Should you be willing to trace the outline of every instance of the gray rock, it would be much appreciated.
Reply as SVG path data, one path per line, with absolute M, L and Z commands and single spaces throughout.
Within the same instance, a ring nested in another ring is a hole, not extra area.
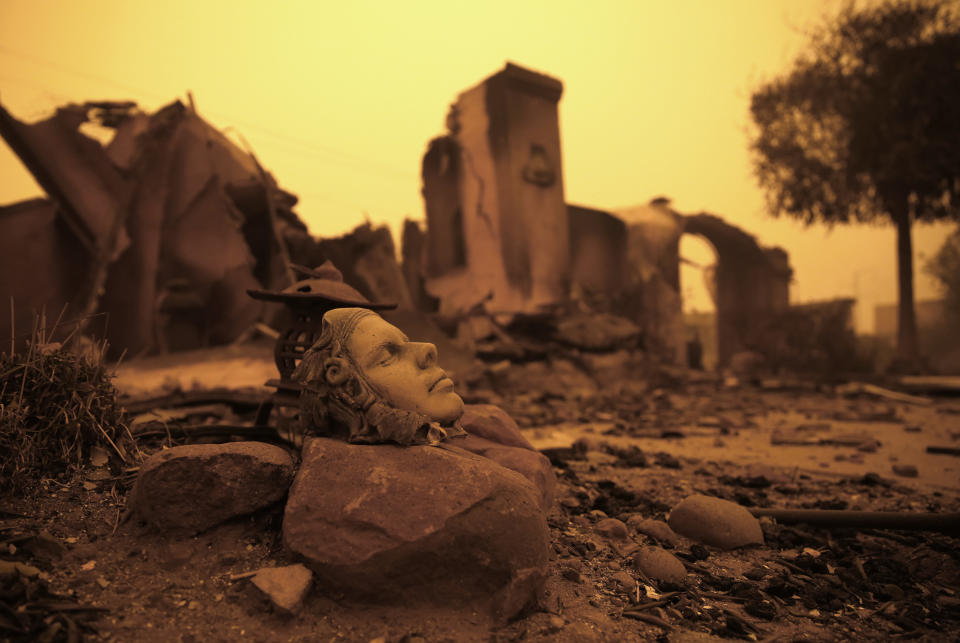
M 763 544 L 763 534 L 758 520 L 745 508 L 735 503 L 718 498 L 701 495 L 694 495 L 686 498 L 673 509 L 668 518 L 668 524 L 675 532 L 702 543 L 725 549 L 730 549 L 752 544 Z
M 663 581 L 680 584 L 686 581 L 686 569 L 682 562 L 674 555 L 659 547 L 648 546 L 640 549 L 633 557 L 633 563 L 636 568 L 653 580 Z
M 487 459 L 454 447 L 355 445 L 317 437 L 305 445 L 302 464 L 290 492 L 283 523 L 283 539 L 287 548 L 303 558 L 325 583 L 358 598 L 388 603 L 465 604 L 474 601 L 489 601 L 492 612 L 507 619 L 535 599 L 545 579 L 550 537 L 544 513 L 539 509 L 539 493 L 526 478 Z
M 286 493 L 293 477 L 294 463 L 290 455 L 278 446 L 257 442 L 235 442 L 223 444 L 179 446 L 153 454 L 142 466 L 131 495 L 133 512 L 157 529 L 202 531 L 234 517 L 251 513 L 280 501 Z
M 680 537 L 672 530 L 668 524 L 662 521 L 641 517 L 643 516 L 635 515 L 628 518 L 627 525 L 640 533 L 655 539 L 661 543 L 669 544 L 675 546 L 681 543 Z
M 628 538 L 629 534 L 627 527 L 622 521 L 614 518 L 606 518 L 599 521 L 596 525 L 595 529 L 597 533 L 605 537 L 613 539 L 624 540 Z
M 288 566 L 260 569 L 251 579 L 252 583 L 267 596 L 278 610 L 287 614 L 295 614 L 300 608 L 305 597 L 309 590 L 312 583 L 312 572 L 300 563 Z

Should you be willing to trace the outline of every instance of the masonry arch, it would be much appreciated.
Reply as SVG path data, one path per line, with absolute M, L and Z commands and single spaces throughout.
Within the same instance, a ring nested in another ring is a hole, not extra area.
M 782 312 L 789 307 L 789 284 L 792 274 L 786 252 L 779 248 L 763 248 L 755 237 L 711 214 L 702 213 L 683 217 L 683 235 L 698 235 L 707 240 L 716 252 L 716 268 L 714 272 L 716 316 L 716 368 L 724 368 L 730 365 L 731 359 L 736 353 L 751 349 L 761 330 L 773 314 Z

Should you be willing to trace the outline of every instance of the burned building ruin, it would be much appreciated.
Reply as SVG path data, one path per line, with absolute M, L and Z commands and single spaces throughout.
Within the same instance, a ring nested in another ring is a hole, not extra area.
M 0 207 L 0 291 L 12 298 L 13 314 L 0 321 L 0 334 L 28 340 L 35 314 L 45 310 L 47 316 L 81 323 L 87 332 L 106 338 L 114 349 L 133 355 L 231 342 L 266 315 L 264 304 L 245 296 L 248 288 L 279 288 L 291 283 L 287 245 L 309 234 L 292 209 L 298 199 L 281 189 L 250 152 L 244 151 L 199 116 L 194 109 L 176 101 L 151 114 L 142 113 L 134 103 L 88 103 L 63 107 L 48 119 L 26 125 L 0 107 L 0 133 L 49 197 Z M 82 131 L 90 122 L 113 131 L 106 145 Z
M 677 363 L 684 359 L 685 339 L 679 272 L 679 242 L 683 233 L 704 236 L 716 250 L 717 329 L 720 367 L 728 365 L 732 356 L 751 347 L 751 340 L 772 317 L 788 308 L 791 270 L 785 250 L 761 247 L 753 236 L 711 214 L 684 216 L 672 210 L 666 199 L 656 199 L 647 205 L 610 212 L 565 202 L 557 106 L 564 88 L 559 80 L 509 63 L 503 69 L 459 95 L 447 114 L 447 133 L 431 141 L 421 163 L 427 225 L 423 241 L 417 240 L 419 256 L 405 251 L 405 262 L 418 261 L 423 290 L 438 311 L 450 313 L 481 309 L 489 313 L 529 313 L 577 299 L 597 311 L 623 316 L 644 329 L 644 346 Z M 407 282 L 420 289 L 415 270 L 407 266 Z
M 502 318 L 576 310 L 621 317 L 640 329 L 644 351 L 672 363 L 684 363 L 687 333 L 682 310 L 679 245 L 683 234 L 700 235 L 717 251 L 714 280 L 718 368 L 727 367 L 735 354 L 759 348 L 770 322 L 789 307 L 790 265 L 783 249 L 761 247 L 753 236 L 711 214 L 681 215 L 664 199 L 611 212 L 565 201 L 558 107 L 564 85 L 558 80 L 508 62 L 503 69 L 459 95 L 447 114 L 445 134 L 429 142 L 421 167 L 426 226 L 407 221 L 399 254 L 388 229 L 364 225 L 336 239 L 314 239 L 293 210 L 297 197 L 283 190 L 250 151 L 241 149 L 197 114 L 195 108 L 176 101 L 152 114 L 144 114 L 133 103 L 95 102 L 63 107 L 46 120 L 26 125 L 0 108 L 0 133 L 49 196 L 0 208 L 2 288 L 15 301 L 13 317 L 3 316 L 0 333 L 28 338 L 34 314 L 44 309 L 53 318 L 67 306 L 66 319 L 82 320 L 86 330 L 107 338 L 114 351 L 137 355 L 233 342 L 258 322 L 270 322 L 277 308 L 246 297 L 247 289 L 280 289 L 292 283 L 290 262 L 313 267 L 331 259 L 349 284 L 373 301 L 390 301 L 440 342 L 438 329 L 422 315 L 431 312 L 450 333 L 476 315 Z M 89 122 L 111 131 L 104 144 L 83 132 Z

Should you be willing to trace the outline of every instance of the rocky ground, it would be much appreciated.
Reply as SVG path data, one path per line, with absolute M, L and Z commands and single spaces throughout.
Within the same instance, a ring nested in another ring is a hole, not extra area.
M 956 446 L 960 435 L 960 402 L 950 398 L 902 400 L 799 383 L 767 382 L 757 386 L 685 372 L 599 385 L 564 364 L 493 369 L 464 388 L 469 401 L 498 403 L 515 417 L 529 439 L 551 459 L 559 480 L 558 502 L 549 519 L 554 550 L 542 603 L 506 624 L 466 607 L 435 609 L 355 604 L 316 585 L 294 616 L 279 610 L 251 583 L 249 571 L 290 563 L 279 539 L 280 508 L 262 512 L 190 537 L 166 537 L 127 517 L 126 499 L 137 470 L 97 460 L 75 477 L 44 481 L 43 494 L 0 500 L 0 623 L 3 640 L 293 641 L 613 641 L 746 639 L 772 641 L 867 640 L 956 640 L 960 625 L 960 540 L 947 534 L 871 529 L 826 529 L 761 520 L 764 544 L 728 550 L 707 546 L 671 532 L 661 523 L 681 500 L 696 493 L 726 499 L 744 506 L 930 512 L 960 512 L 960 459 L 927 453 L 926 446 Z M 120 372 L 119 383 L 141 396 L 161 386 L 255 386 L 271 375 L 268 354 L 236 353 L 196 357 L 196 368 L 160 364 Z M 145 453 L 180 440 L 178 426 L 251 421 L 253 411 L 237 395 L 184 410 L 172 404 L 154 420 L 165 432 L 141 441 Z

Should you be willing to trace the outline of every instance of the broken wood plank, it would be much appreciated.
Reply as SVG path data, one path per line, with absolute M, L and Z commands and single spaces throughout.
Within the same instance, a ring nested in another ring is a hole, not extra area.
M 934 402 L 928 398 L 912 395 L 887 389 L 876 385 L 863 382 L 851 382 L 836 387 L 835 392 L 840 395 L 849 396 L 860 394 L 864 394 L 899 402 L 924 406 L 930 406 Z

